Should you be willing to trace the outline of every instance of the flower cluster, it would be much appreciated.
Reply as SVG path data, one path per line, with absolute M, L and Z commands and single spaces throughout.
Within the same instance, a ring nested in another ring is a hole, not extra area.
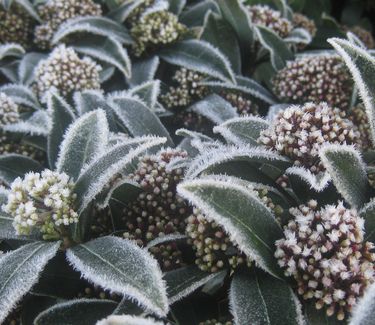
M 252 101 L 244 96 L 240 93 L 235 91 L 231 92 L 225 91 L 220 91 L 220 96 L 229 102 L 232 106 L 236 108 L 238 114 L 241 115 L 258 115 L 258 105 L 256 104 Z
M 85 56 L 82 60 L 72 48 L 68 48 L 64 45 L 60 45 L 59 47 L 55 48 L 48 58 L 40 62 L 36 69 L 35 78 L 36 79 L 35 88 L 38 95 L 42 98 L 48 90 L 55 88 L 64 96 L 68 96 L 74 92 L 89 89 L 100 89 L 100 80 L 99 73 L 102 69 L 94 61 Z
M 292 106 L 281 112 L 277 115 L 269 128 L 261 132 L 258 142 L 282 154 L 291 158 L 296 166 L 303 166 L 308 169 L 313 173 L 318 173 L 324 169 L 318 155 L 321 147 L 324 143 L 341 144 L 360 144 L 360 136 L 358 130 L 349 119 L 345 118 L 346 113 L 336 108 L 332 108 L 323 102 L 319 104 L 308 103 L 303 106 Z
M 38 7 L 38 12 L 44 23 L 36 27 L 35 32 L 35 41 L 38 46 L 43 49 L 47 49 L 51 47 L 51 42 L 53 35 L 58 29 L 60 25 L 72 18 L 83 16 L 100 16 L 102 13 L 100 5 L 91 0 L 51 0 Z
M 292 103 L 303 104 L 310 101 L 316 103 L 324 101 L 333 106 L 343 109 L 347 109 L 349 105 L 353 88 L 353 83 L 350 74 L 341 58 L 335 55 L 316 55 L 304 57 L 288 62 L 286 67 L 278 72 L 273 80 L 273 86 L 275 94 L 281 99 L 287 102 Z
M 160 46 L 173 43 L 182 37 L 187 33 L 187 27 L 178 22 L 178 17 L 172 13 L 167 11 L 156 11 L 142 16 L 139 21 L 131 30 L 131 34 L 135 42 L 133 49 L 136 56 L 141 56 L 145 51 L 154 49 Z
M 186 157 L 186 152 L 169 149 L 166 149 L 154 156 L 145 156 L 140 162 L 137 171 L 131 176 L 133 180 L 140 184 L 143 192 L 123 210 L 124 238 L 135 240 L 140 246 L 144 246 L 152 240 L 170 234 L 183 233 L 185 226 L 184 220 L 188 216 L 190 211 L 186 203 L 176 192 L 176 187 L 183 177 L 183 173 L 182 169 L 176 169 L 169 172 L 166 168 L 168 163 L 173 159 Z M 170 243 L 152 248 L 156 258 L 160 260 L 164 269 L 169 269 L 180 263 L 180 258 L 178 248 L 173 243 L 169 244 Z
M 5 43 L 16 43 L 20 44 L 25 47 L 28 47 L 29 43 L 30 36 L 32 31 L 32 21 L 30 17 L 26 14 L 24 10 L 17 5 L 12 5 L 9 11 L 4 9 L 0 2 L 0 44 Z
M 26 174 L 24 179 L 18 178 L 14 180 L 10 187 L 10 192 L 7 199 L 7 203 L 2 206 L 3 211 L 11 215 L 14 219 L 13 224 L 18 235 L 29 235 L 34 229 L 38 229 L 44 236 L 45 239 L 53 239 L 62 237 L 64 228 L 65 227 L 78 222 L 78 214 L 73 210 L 73 205 L 76 195 L 72 193 L 73 184 L 65 173 L 60 174 L 47 169 L 40 173 L 31 172 Z
M 8 96 L 4 93 L 0 92 L 0 127 L 5 126 L 5 125 L 17 122 L 19 119 L 19 108 L 17 104 Z
M 249 265 L 250 261 L 237 247 L 230 239 L 229 235 L 214 221 L 208 219 L 199 209 L 194 208 L 193 212 L 187 219 L 186 234 L 188 237 L 188 243 L 192 246 L 196 256 L 195 261 L 196 264 L 201 270 L 213 273 L 217 272 L 225 268 L 229 268 L 233 270 L 237 267 L 246 263 Z M 268 195 L 268 191 L 264 189 L 255 191 L 267 207 L 273 210 L 276 216 L 280 216 L 283 212 L 283 208 L 279 205 L 275 205 Z
M 282 38 L 287 37 L 291 31 L 293 27 L 291 23 L 286 19 L 282 17 L 280 12 L 273 9 L 266 5 L 254 5 L 252 6 L 247 6 L 251 21 L 254 24 L 263 26 L 268 28 L 272 30 Z
M 364 106 L 360 104 L 350 109 L 348 117 L 358 129 L 360 134 L 361 142 L 361 150 L 366 151 L 372 148 L 373 148 L 372 141 L 371 130 L 366 112 Z
M 343 320 L 363 293 L 366 287 L 375 280 L 374 266 L 375 256 L 371 251 L 373 247 L 372 243 L 364 241 L 364 221 L 355 209 L 346 209 L 341 201 L 336 205 L 328 205 L 318 211 L 317 202 L 312 200 L 306 206 L 302 205 L 298 208 L 293 208 L 289 211 L 294 217 L 285 228 L 284 232 L 285 238 L 281 239 L 276 242 L 277 249 L 275 254 L 279 264 L 284 270 L 286 276 L 291 276 L 296 280 L 299 294 L 305 299 L 313 299 L 316 303 L 316 309 L 326 308 L 326 312 L 329 317 L 335 314 L 339 320 Z

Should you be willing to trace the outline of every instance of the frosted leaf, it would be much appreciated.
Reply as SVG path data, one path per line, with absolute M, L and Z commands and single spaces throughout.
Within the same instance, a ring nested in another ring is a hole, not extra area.
M 301 44 L 307 44 L 311 43 L 312 39 L 312 37 L 311 35 L 306 29 L 302 28 L 296 28 L 292 30 L 286 38 L 284 38 L 284 41 L 288 43 Z
M 29 87 L 34 80 L 35 76 L 35 68 L 41 60 L 45 59 L 46 55 L 45 54 L 30 52 L 32 53 L 27 53 L 22 59 L 19 65 L 18 70 L 18 74 L 20 83 Z
M 119 7 L 117 3 L 115 1 L 115 5 L 112 9 L 107 15 L 107 16 L 115 21 L 122 23 L 126 20 L 133 11 L 135 9 L 140 6 L 143 2 L 145 0 L 136 0 L 132 1 L 127 1 L 123 2 Z
M 191 28 L 196 26 L 201 27 L 204 23 L 205 15 L 210 11 L 217 13 L 219 13 L 220 9 L 214 0 L 202 0 L 193 5 L 189 6 L 180 14 L 179 19 L 180 22 Z
M 16 132 L 25 134 L 36 135 L 40 135 L 45 136 L 49 134 L 51 121 L 49 115 L 44 111 L 40 110 L 33 113 L 29 118 L 25 120 L 21 120 L 17 123 L 9 124 L 3 127 L 3 130 L 10 132 Z
M 346 37 L 347 35 L 348 40 L 354 45 L 358 46 L 363 49 L 366 49 L 366 47 L 362 41 L 360 40 L 358 36 L 351 32 L 347 32 Z
M 321 192 L 328 186 L 331 181 L 331 176 L 326 172 L 322 172 L 316 175 L 312 173 L 311 172 L 311 171 L 303 167 L 298 167 L 294 166 L 287 169 L 285 173 L 286 175 L 295 176 L 299 178 L 303 181 L 309 185 L 309 187 L 317 192 Z
M 365 239 L 366 241 L 375 242 L 375 198 L 373 198 L 366 204 L 365 204 L 359 212 L 361 217 L 364 219 L 365 223 L 364 227 L 365 229 Z
M 98 325 L 164 325 L 164 323 L 159 321 L 157 321 L 151 318 L 145 318 L 137 316 L 125 315 L 112 315 L 107 318 L 100 321 L 95 324 Z
M 160 94 L 160 81 L 158 80 L 152 80 L 150 81 L 146 81 L 130 89 L 128 93 L 132 96 L 138 96 L 153 112 L 157 103 L 157 99 Z
M 150 311 L 162 317 L 167 315 L 169 309 L 166 288 L 161 271 L 155 259 L 145 250 L 130 241 L 115 237 L 108 236 L 96 239 L 84 244 L 81 244 L 67 251 L 67 259 L 76 270 L 80 272 L 85 279 L 105 289 L 125 296 L 135 300 L 141 305 Z
M 6 57 L 10 56 L 15 57 L 22 57 L 23 54 L 25 54 L 25 51 L 21 45 L 14 43 L 10 43 L 6 44 L 1 44 L 0 47 L 0 60 L 1 60 Z
M 276 104 L 271 106 L 270 106 L 268 110 L 267 115 L 265 119 L 270 122 L 272 122 L 279 113 L 289 107 L 293 105 L 289 104 Z
M 160 237 L 158 237 L 152 240 L 148 243 L 146 247 L 149 248 L 156 246 L 160 244 L 169 242 L 174 241 L 181 241 L 187 239 L 187 236 L 182 234 L 171 234 Z
M 168 10 L 178 16 L 179 15 L 180 15 L 184 8 L 187 2 L 187 0 L 168 0 L 169 4 L 169 8 Z
M 24 105 L 33 108 L 37 110 L 41 109 L 41 107 L 38 100 L 32 90 L 26 86 L 13 84 L 9 84 L 1 87 L 0 88 L 0 92 L 4 93 L 8 96 L 12 98 L 13 101 L 17 104 Z
M 366 291 L 363 297 L 359 301 L 352 312 L 352 316 L 349 322 L 349 325 L 371 325 L 374 323 L 375 305 L 375 284 L 372 284 Z
M 36 20 L 36 21 L 41 22 L 41 20 L 38 14 L 34 8 L 33 4 L 28 0 L 15 0 L 15 2 L 27 12 L 30 16 Z
M 132 74 L 131 78 L 128 78 L 127 81 L 128 82 L 130 86 L 135 87 L 133 86 L 139 85 L 147 81 L 150 81 L 154 79 L 157 70 L 159 66 L 160 60 L 158 56 L 154 56 L 154 57 L 133 63 L 132 70 Z

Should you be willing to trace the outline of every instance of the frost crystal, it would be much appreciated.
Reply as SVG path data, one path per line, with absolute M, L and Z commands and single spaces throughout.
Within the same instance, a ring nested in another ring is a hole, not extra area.
M 19 108 L 17 104 L 9 97 L 5 94 L 1 92 L 0 93 L 0 127 L 2 127 L 8 124 L 14 123 L 18 121 L 19 119 Z
M 319 55 L 317 56 L 310 56 L 299 58 L 294 61 L 288 62 L 286 67 L 278 72 L 273 81 L 274 93 L 281 99 L 287 102 L 302 104 L 312 101 L 316 103 L 324 101 L 333 106 L 344 110 L 348 108 L 351 98 L 353 87 L 353 83 L 349 72 L 344 63 L 339 56 L 333 55 Z
M 285 276 L 291 276 L 296 280 L 299 294 L 305 299 L 313 299 L 316 303 L 316 309 L 326 308 L 326 312 L 329 317 L 335 314 L 339 320 L 343 320 L 351 310 L 368 285 L 374 281 L 374 266 L 375 256 L 371 251 L 374 245 L 370 242 L 364 242 L 364 222 L 355 209 L 346 209 L 341 201 L 336 205 L 328 205 L 318 211 L 316 201 L 312 200 L 306 206 L 302 205 L 298 208 L 289 209 L 293 218 L 284 229 L 285 238 L 277 241 L 275 254 L 279 264 L 285 271 Z
M 7 199 L 7 203 L 2 206 L 3 211 L 14 217 L 13 225 L 19 235 L 30 235 L 34 229 L 38 229 L 43 234 L 45 239 L 54 239 L 63 237 L 65 228 L 71 224 L 78 222 L 78 215 L 73 209 L 73 205 L 76 195 L 71 192 L 74 185 L 69 179 L 68 175 L 59 173 L 46 169 L 41 174 L 32 172 L 26 174 L 24 179 L 16 178 L 10 186 L 10 191 Z
M 75 91 L 80 91 L 90 89 L 100 89 L 100 80 L 99 73 L 102 69 L 93 60 L 87 57 L 80 59 L 77 54 L 72 48 L 68 48 L 61 44 L 59 47 L 55 48 L 47 59 L 40 62 L 36 69 L 36 78 L 35 88 L 40 97 L 44 96 L 48 90 L 55 88 L 60 91 L 63 96 L 67 96 L 71 94 Z
M 269 128 L 261 132 L 258 142 L 264 144 L 265 146 L 275 150 L 282 154 L 291 158 L 296 166 L 302 166 L 317 174 L 324 169 L 324 168 L 318 157 L 319 151 L 324 143 L 341 144 L 360 144 L 360 135 L 357 129 L 350 120 L 346 118 L 346 113 L 336 108 L 331 108 L 325 102 L 318 104 L 308 103 L 301 107 L 297 106 L 290 107 L 278 114 Z
M 40 6 L 38 9 L 39 14 L 44 23 L 36 27 L 35 32 L 35 41 L 40 48 L 47 49 L 51 47 L 51 42 L 53 35 L 63 23 L 72 18 L 83 16 L 101 16 L 102 12 L 99 4 L 95 4 L 92 0 L 51 0 Z

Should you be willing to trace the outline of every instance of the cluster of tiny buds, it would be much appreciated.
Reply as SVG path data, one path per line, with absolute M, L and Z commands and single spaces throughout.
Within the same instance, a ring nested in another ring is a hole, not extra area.
M 134 25 L 131 30 L 131 34 L 135 42 L 133 47 L 134 55 L 141 56 L 146 51 L 154 49 L 164 45 L 173 43 L 183 37 L 188 31 L 186 26 L 178 22 L 178 17 L 170 12 L 162 10 L 164 11 L 158 11 L 142 15 L 138 23 Z
M 126 23 L 129 27 L 133 27 L 141 18 L 142 16 L 148 8 L 150 8 L 155 2 L 155 0 L 144 0 L 134 8 L 126 19 Z M 123 3 L 125 1 L 123 0 L 119 0 L 119 2 Z
M 374 246 L 371 242 L 364 241 L 364 221 L 355 209 L 347 209 L 341 201 L 336 205 L 328 205 L 318 210 L 317 201 L 311 200 L 306 206 L 302 205 L 297 208 L 291 208 L 290 212 L 293 217 L 284 229 L 285 238 L 276 241 L 276 250 L 275 255 L 281 268 L 283 268 L 286 276 L 295 278 L 298 294 L 307 300 L 314 300 L 317 309 L 325 308 L 328 316 L 336 315 L 337 319 L 342 320 L 350 313 L 353 307 L 368 285 L 374 282 L 374 269 L 375 255 L 372 251 Z
M 293 61 L 289 61 L 284 69 L 280 70 L 273 79 L 273 88 L 275 93 L 280 99 L 290 103 L 302 104 L 306 102 L 319 102 L 324 101 L 333 106 L 344 110 L 348 108 L 351 98 L 353 88 L 353 84 L 351 76 L 344 63 L 340 57 L 335 55 L 316 55 L 312 56 L 307 56 L 299 58 Z
M 211 320 L 207 320 L 203 322 L 200 322 L 199 325 L 233 325 L 233 323 L 231 321 L 221 322 L 215 319 L 209 319 Z
M 220 96 L 229 102 L 232 106 L 236 108 L 238 114 L 241 115 L 258 115 L 258 109 L 259 109 L 258 105 L 249 99 L 245 97 L 240 93 L 236 92 L 221 91 Z
M 319 104 L 308 103 L 303 106 L 292 106 L 279 113 L 271 124 L 269 128 L 261 132 L 258 142 L 292 159 L 296 166 L 302 166 L 308 169 L 316 174 L 325 169 L 319 158 L 319 152 L 323 144 L 327 143 L 338 144 L 357 144 L 361 145 L 360 135 L 357 129 L 350 120 L 346 118 L 346 113 L 336 108 L 332 108 L 323 102 Z
M 64 45 L 60 45 L 52 51 L 48 58 L 40 62 L 36 68 L 35 79 L 35 88 L 38 95 L 43 98 L 47 91 L 53 88 L 57 89 L 63 96 L 67 96 L 76 91 L 80 91 L 90 89 L 100 89 L 100 80 L 99 73 L 102 68 L 91 59 L 85 56 L 82 60 L 72 48 L 68 48 Z
M 87 288 L 86 286 L 81 293 L 80 291 L 77 296 L 78 298 L 95 299 L 119 301 L 121 300 L 121 297 L 115 293 L 113 293 L 109 292 L 98 286 L 90 284 L 87 284 Z
M 51 239 L 62 238 L 64 227 L 78 222 L 78 213 L 73 209 L 73 205 L 76 195 L 72 191 L 74 185 L 69 179 L 68 175 L 63 173 L 59 173 L 46 169 L 40 173 L 28 172 L 23 179 L 19 177 L 15 179 L 11 185 L 6 204 L 2 206 L 3 211 L 9 214 L 14 218 L 13 225 L 18 235 L 30 235 L 33 230 L 39 230 L 43 235 L 46 240 Z
M 17 122 L 19 119 L 19 106 L 8 96 L 4 93 L 0 91 L 0 127 Z
M 35 30 L 35 42 L 41 49 L 47 49 L 51 47 L 51 42 L 53 35 L 63 23 L 73 18 L 83 16 L 100 16 L 102 13 L 101 7 L 92 0 L 51 0 L 38 7 L 38 12 L 43 22 L 43 24 L 37 26 Z
M 251 6 L 247 6 L 251 21 L 254 24 L 266 27 L 272 30 L 282 38 L 287 37 L 291 31 L 293 27 L 291 23 L 286 19 L 282 17 L 281 12 L 275 10 L 266 5 L 255 5 Z
M 351 109 L 348 114 L 349 115 L 348 117 L 358 129 L 360 134 L 361 142 L 361 150 L 366 151 L 372 148 L 373 148 L 372 141 L 371 128 L 369 123 L 367 114 L 363 105 L 359 104 Z

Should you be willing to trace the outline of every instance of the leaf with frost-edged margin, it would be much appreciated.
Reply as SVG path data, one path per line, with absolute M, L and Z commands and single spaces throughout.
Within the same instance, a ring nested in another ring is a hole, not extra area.
M 74 34 L 79 33 L 88 33 L 101 36 L 113 38 L 121 43 L 131 45 L 133 41 L 126 28 L 121 24 L 115 21 L 105 17 L 95 16 L 82 16 L 73 18 L 60 25 L 59 29 L 55 33 L 52 40 L 52 44 L 58 44 L 65 38 Z
M 116 308 L 113 312 L 112 315 L 140 315 L 144 313 L 144 309 L 141 307 L 134 301 L 126 297 L 123 297 L 121 301 L 118 304 Z
M 239 43 L 235 32 L 231 26 L 221 17 L 211 11 L 206 15 L 202 33 L 201 34 L 201 39 L 208 42 L 220 50 L 228 59 L 231 63 L 233 69 L 236 74 L 241 74 L 241 51 Z
M 38 14 L 34 8 L 33 4 L 28 0 L 14 0 L 14 2 L 18 4 L 21 7 L 33 18 L 37 21 L 40 22 L 42 21 Z
M 202 271 L 198 267 L 194 265 L 184 267 L 180 268 L 165 273 L 164 278 L 167 284 L 167 288 L 169 303 L 170 305 L 176 302 L 181 300 L 192 293 L 199 288 L 211 280 L 222 276 L 228 272 L 225 270 L 220 272 L 214 273 L 210 273 Z
M 73 111 L 71 107 L 66 102 L 63 98 L 54 91 L 50 91 L 47 95 L 47 105 L 51 118 L 51 128 L 49 134 L 47 138 L 47 153 L 49 165 L 54 170 L 60 149 L 60 145 L 63 140 L 65 132 L 69 125 L 75 120 L 75 116 Z
M 96 325 L 164 325 L 165 323 L 157 321 L 151 318 L 145 318 L 136 316 L 128 315 L 111 315 L 111 316 L 96 323 Z
M 295 177 L 300 180 L 301 180 L 306 183 L 309 187 L 317 192 L 321 192 L 325 189 L 326 189 L 329 184 L 331 181 L 331 177 L 329 173 L 325 172 L 320 173 L 316 175 L 310 172 L 312 171 L 305 169 L 307 168 L 294 166 L 289 168 L 288 168 L 285 173 L 288 177 L 292 178 Z
M 122 23 L 126 20 L 135 8 L 142 4 L 143 0 L 135 0 L 133 1 L 126 1 L 122 4 L 119 7 L 117 2 L 116 1 L 116 6 L 113 8 L 109 8 L 111 9 L 107 16 L 117 22 Z
M 210 168 L 218 166 L 224 163 L 238 161 L 246 161 L 254 163 L 267 163 L 285 169 L 291 165 L 290 161 L 286 158 L 276 153 L 261 147 L 241 146 L 228 145 L 226 146 L 222 146 L 204 153 L 196 157 L 186 172 L 185 177 L 190 178 L 196 177 L 204 172 L 209 172 Z
M 196 27 L 201 26 L 204 24 L 204 20 L 207 13 L 207 12 L 211 11 L 217 13 L 220 11 L 218 6 L 214 1 L 210 0 L 203 0 L 205 1 L 200 1 L 197 3 L 189 7 L 181 13 L 180 18 L 179 16 L 179 21 L 189 27 Z
M 67 251 L 67 259 L 76 270 L 80 272 L 85 279 L 105 289 L 131 298 L 135 300 L 150 311 L 162 317 L 168 313 L 169 308 L 166 288 L 164 280 L 162 278 L 162 273 L 156 261 L 146 250 L 139 247 L 134 242 L 116 237 L 107 236 L 96 239 L 84 244 L 77 245 Z
M 128 96 L 126 97 L 116 98 L 112 100 L 114 110 L 121 121 L 129 132 L 134 136 L 152 135 L 157 136 L 161 136 L 167 138 L 167 144 L 170 146 L 174 146 L 173 141 L 169 134 L 167 130 L 156 115 L 141 101 L 134 97 Z
M 353 33 L 349 31 L 346 35 L 349 41 L 354 45 L 358 46 L 363 49 L 366 49 L 366 47 L 364 43 L 360 40 L 358 36 Z
M 123 73 L 125 77 L 131 77 L 131 62 L 127 52 L 126 48 L 123 47 L 119 41 L 111 37 L 95 36 L 91 37 L 86 37 L 78 41 L 70 42 L 69 45 L 74 48 L 78 52 L 90 56 L 94 58 L 110 64 L 117 68 Z
M 177 190 L 180 195 L 202 211 L 207 217 L 213 220 L 222 227 L 230 235 L 231 241 L 235 243 L 244 254 L 256 262 L 260 267 L 279 279 L 281 272 L 274 257 L 274 245 L 275 241 L 283 236 L 282 231 L 274 216 L 269 208 L 265 206 L 254 190 L 247 186 L 243 186 L 234 182 L 217 179 L 198 179 L 185 181 L 178 185 Z
M 3 155 L 0 155 L 0 179 L 4 181 L 5 183 L 10 184 L 18 177 L 23 178 L 26 173 L 31 171 L 35 172 L 39 172 L 43 170 L 43 166 L 39 163 L 31 158 L 21 155 L 17 154 L 7 154 Z
M 186 137 L 194 139 L 199 139 L 203 141 L 208 141 L 210 142 L 214 140 L 208 136 L 204 134 L 199 132 L 181 128 L 176 131 L 175 134 L 179 136 Z
M 302 28 L 296 28 L 292 30 L 287 37 L 283 39 L 285 43 L 302 44 L 310 44 L 312 40 L 312 36 L 311 35 L 306 29 Z
M 5 254 L 0 260 L 0 322 L 4 321 L 4 320 L 19 301 L 32 287 L 38 280 L 40 274 L 49 260 L 55 256 L 60 245 L 60 242 L 52 242 L 48 243 L 44 242 L 35 242 L 23 246 L 14 251 Z
M 157 246 L 164 243 L 175 241 L 179 241 L 186 240 L 188 237 L 186 235 L 180 234 L 176 233 L 178 234 L 173 234 L 165 235 L 161 237 L 158 237 L 152 240 L 148 243 L 146 247 L 149 248 Z
M 359 212 L 360 212 L 360 216 L 365 220 L 365 226 L 364 224 L 365 230 L 365 240 L 368 241 L 375 242 L 375 201 L 374 197 L 371 201 L 366 204 Z
M 228 59 L 216 48 L 204 41 L 196 40 L 186 40 L 174 44 L 168 47 L 163 49 L 159 52 L 159 56 L 168 63 L 184 67 L 207 75 L 218 79 L 232 83 L 235 83 L 235 77 Z
M 0 75 L 2 75 L 6 77 L 9 81 L 13 83 L 17 83 L 19 82 L 18 77 L 18 70 L 19 60 L 10 60 L 12 61 L 0 65 Z
M 160 60 L 158 56 L 153 56 L 153 57 L 136 62 L 135 61 L 132 65 L 132 74 L 131 78 L 128 78 L 127 81 L 131 87 L 133 87 L 137 85 L 139 85 L 147 81 L 150 81 L 154 79 L 156 72 L 159 66 Z
M 138 96 L 151 110 L 153 110 L 157 103 L 157 99 L 160 93 L 160 80 L 150 80 L 152 81 L 147 81 L 132 88 L 128 91 L 130 95 L 134 96 Z
M 258 25 L 253 27 L 258 40 L 265 49 L 269 52 L 271 60 L 272 65 L 275 70 L 280 70 L 285 67 L 288 60 L 293 60 L 294 56 L 282 39 L 274 32 L 270 29 L 263 26 Z
M 117 186 L 111 192 L 110 201 L 113 202 L 117 203 L 125 207 L 129 203 L 133 201 L 137 198 L 139 194 L 143 192 L 142 188 L 138 185 L 137 187 L 136 183 L 133 183 L 129 180 L 125 180 Z
M 168 11 L 169 11 L 173 13 L 178 16 L 182 11 L 186 4 L 187 0 L 168 0 L 169 4 L 169 6 Z
M 46 136 L 49 134 L 50 124 L 50 118 L 46 111 L 39 110 L 35 112 L 27 119 L 18 121 L 18 122 L 6 125 L 2 128 L 4 131 L 20 133 L 32 135 L 37 135 Z
M 166 142 L 166 138 L 162 138 L 149 136 L 146 136 L 127 140 L 127 142 L 121 143 L 110 148 L 101 157 L 97 157 L 96 161 L 93 162 L 82 172 L 75 185 L 74 192 L 78 195 L 77 204 L 77 208 L 81 213 L 94 198 L 101 192 L 103 188 L 108 182 L 112 176 L 121 171 L 129 171 L 134 169 L 134 165 L 139 157 L 150 149 L 161 145 Z
M 343 197 L 352 207 L 360 208 L 368 201 L 370 188 L 367 177 L 366 167 L 358 151 L 352 146 L 347 145 L 325 144 L 320 150 L 319 155 L 322 163 L 330 175 L 335 186 L 338 191 Z
M 200 115 L 204 116 L 213 122 L 213 123 L 218 124 L 222 123 L 227 120 L 238 116 L 235 108 L 227 101 L 218 95 L 212 94 L 195 103 L 191 106 L 188 109 Z
M 335 38 L 328 39 L 328 41 L 336 50 L 345 62 L 351 74 L 358 89 L 361 98 L 365 107 L 369 125 L 370 125 L 372 143 L 375 143 L 375 81 L 374 77 L 375 73 L 375 58 L 370 55 L 367 51 L 357 46 L 346 40 Z
M 277 104 L 270 106 L 268 110 L 267 114 L 265 118 L 267 121 L 272 122 L 280 112 L 284 110 L 290 106 L 292 106 L 292 104 Z
M 0 45 L 0 60 L 4 59 L 3 58 L 11 56 L 12 57 L 22 57 L 25 53 L 25 51 L 21 45 L 14 43 L 10 43 L 8 44 L 4 44 Z
M 216 91 L 224 90 L 226 92 L 234 91 L 235 92 L 239 92 L 249 96 L 251 98 L 258 99 L 266 103 L 271 105 L 276 104 L 277 100 L 272 93 L 271 93 L 265 88 L 256 81 L 252 79 L 246 77 L 240 76 L 236 76 L 236 84 L 225 83 L 214 81 L 203 81 L 198 84 L 206 86 Z
M 247 116 L 245 117 L 241 117 L 233 118 L 224 122 L 220 125 L 214 127 L 213 131 L 220 134 L 229 142 L 236 144 L 241 144 L 258 145 L 257 140 L 261 132 L 269 127 L 269 123 L 265 120 L 259 117 L 253 116 Z
M 20 62 L 18 69 L 18 74 L 19 82 L 24 85 L 29 86 L 34 81 L 35 75 L 35 68 L 41 60 L 46 58 L 46 55 L 41 53 L 31 52 L 25 55 Z
M 254 39 L 254 32 L 252 28 L 252 24 L 248 13 L 243 3 L 239 0 L 233 0 L 229 1 L 225 0 L 216 0 L 216 3 L 219 5 L 221 13 L 223 17 L 232 27 L 235 30 L 240 43 L 247 55 L 251 52 L 251 47 L 253 43 Z
M 41 107 L 38 100 L 35 95 L 30 88 L 26 87 L 27 86 L 13 84 L 10 84 L 0 87 L 0 92 L 4 92 L 7 96 L 11 97 L 13 101 L 17 104 L 25 105 L 33 108 L 37 110 L 42 108 Z
M 107 146 L 109 137 L 109 128 L 104 110 L 98 109 L 97 110 L 84 114 L 70 125 L 64 134 L 64 137 L 60 147 L 58 158 L 56 164 L 56 170 L 61 173 L 63 172 L 69 175 L 75 181 L 78 177 L 84 165 L 90 164 L 90 163 L 103 153 Z
M 108 300 L 96 299 L 76 299 L 56 304 L 39 314 L 34 321 L 34 325 L 48 325 L 52 324 L 57 325 L 91 325 L 102 318 L 111 314 L 116 307 L 116 302 Z
M 285 282 L 274 278 L 254 267 L 250 270 L 241 269 L 234 274 L 229 294 L 230 306 L 231 312 L 234 318 L 234 324 L 238 325 L 259 324 L 279 324 L 298 325 L 305 324 L 302 314 L 300 302 L 289 285 Z
M 365 292 L 363 297 L 358 301 L 352 312 L 351 318 L 348 325 L 374 325 L 375 305 L 375 284 L 373 284 L 367 288 Z

